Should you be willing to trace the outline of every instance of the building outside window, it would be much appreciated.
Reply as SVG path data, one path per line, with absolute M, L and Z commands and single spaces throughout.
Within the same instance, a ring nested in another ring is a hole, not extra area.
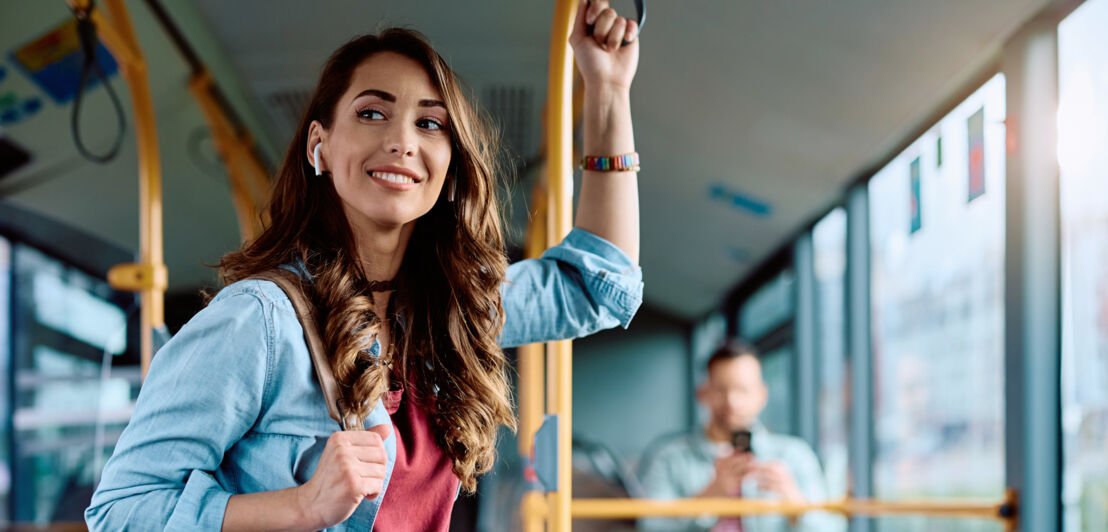
M 831 498 L 844 497 L 848 486 L 848 437 L 849 425 L 847 396 L 846 324 L 845 287 L 847 218 L 844 208 L 835 208 L 814 226 L 812 236 L 814 259 L 816 321 L 816 356 L 819 378 L 818 406 L 819 430 L 817 450 L 824 469 Z
M 1060 173 L 1062 276 L 1062 370 L 1063 522 L 1065 532 L 1108 530 L 1108 149 L 1108 49 L 1105 45 L 1104 29 L 1108 27 L 1108 0 L 1088 0 L 1059 24 L 1059 77 L 1058 146 Z
M 0 413 L 5 420 L 10 418 L 10 399 L 11 395 L 9 387 L 10 363 L 10 311 L 11 246 L 8 240 L 0 236 L 0 373 L 6 377 L 0 380 Z M 11 459 L 9 424 L 3 422 L 0 426 L 0 523 L 10 522 L 11 518 L 9 509 L 12 478 L 10 465 Z
M 997 74 L 875 175 L 869 184 L 875 441 L 873 461 L 874 491 L 877 498 L 893 500 L 934 497 L 1000 499 L 1004 490 L 1004 370 L 1003 313 L 1005 130 L 1005 81 Z M 964 531 L 1001 530 L 999 523 L 913 518 L 877 519 L 880 530 L 903 532 L 938 530 Z
M 740 336 L 755 346 L 761 356 L 763 376 L 769 390 L 769 398 L 760 419 L 771 431 L 796 435 L 796 373 L 792 326 L 795 315 L 795 276 L 790 268 L 786 268 L 759 288 L 743 302 L 739 312 L 739 328 Z
M 128 352 L 128 309 L 120 307 L 122 298 L 104 282 L 26 245 L 16 244 L 12 249 L 14 276 L 12 315 L 3 323 L 12 336 L 14 349 L 5 359 L 14 373 L 15 393 L 11 413 L 14 436 L 7 464 L 10 468 L 11 521 L 44 523 L 80 521 L 102 467 L 129 418 L 140 382 L 139 366 L 117 367 L 104 372 L 104 362 L 112 362 Z

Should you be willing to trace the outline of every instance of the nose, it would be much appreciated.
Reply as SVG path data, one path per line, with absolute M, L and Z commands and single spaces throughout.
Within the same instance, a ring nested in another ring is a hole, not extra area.
M 390 129 L 390 135 L 385 143 L 385 149 L 391 154 L 403 157 L 414 157 L 417 151 L 415 131 L 403 124 L 397 123 Z

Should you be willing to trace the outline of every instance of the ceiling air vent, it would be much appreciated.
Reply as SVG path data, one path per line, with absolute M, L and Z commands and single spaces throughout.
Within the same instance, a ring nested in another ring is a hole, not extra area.
M 518 177 L 525 173 L 528 165 L 533 163 L 538 154 L 538 140 L 541 134 L 541 124 L 535 115 L 534 91 L 531 87 L 519 85 L 494 85 L 483 88 L 481 102 L 499 128 L 501 141 L 506 151 L 507 163 L 514 168 Z
M 311 96 L 311 88 L 288 88 L 273 91 L 268 94 L 265 99 L 270 118 L 279 135 L 285 137 L 281 140 L 286 143 L 290 138 L 298 125 L 301 114 L 305 111 Z

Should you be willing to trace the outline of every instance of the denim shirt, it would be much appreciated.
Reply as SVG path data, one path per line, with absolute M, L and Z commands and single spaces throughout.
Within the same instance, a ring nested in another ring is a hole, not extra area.
M 154 357 L 130 422 L 118 442 L 84 517 L 91 530 L 220 530 L 230 495 L 284 489 L 302 484 L 312 477 L 329 436 L 339 428 L 328 414 L 295 311 L 282 290 L 269 281 L 247 280 L 228 285 Z M 574 229 L 560 245 L 547 250 L 541 258 L 510 264 L 501 292 L 506 318 L 499 344 L 506 347 L 547 340 L 575 338 L 618 325 L 627 326 L 642 300 L 641 270 L 616 246 L 586 231 Z M 364 500 L 350 517 L 332 530 L 370 530 L 391 477 L 396 453 L 395 435 L 384 441 L 388 457 L 383 492 L 372 500 Z M 392 422 L 380 400 L 365 422 L 366 427 Z

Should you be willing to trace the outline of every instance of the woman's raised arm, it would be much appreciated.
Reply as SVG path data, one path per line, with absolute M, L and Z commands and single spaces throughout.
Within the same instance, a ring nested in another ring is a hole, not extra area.
M 637 66 L 639 50 L 637 22 L 619 16 L 609 5 L 608 0 L 596 0 L 590 3 L 581 0 L 570 40 L 584 83 L 583 126 L 583 155 L 604 157 L 628 154 L 635 151 L 630 105 L 630 88 Z M 599 171 L 585 170 L 582 180 L 575 226 L 601 237 L 620 248 L 637 264 L 639 254 L 639 224 L 637 174 L 633 171 Z M 594 24 L 592 35 L 587 35 L 587 24 Z

